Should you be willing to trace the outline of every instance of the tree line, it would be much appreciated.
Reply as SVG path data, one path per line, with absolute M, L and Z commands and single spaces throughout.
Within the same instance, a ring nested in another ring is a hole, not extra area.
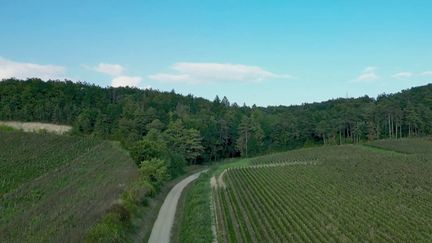
M 0 81 L 0 120 L 37 121 L 72 125 L 74 134 L 92 136 L 119 141 L 129 150 L 138 162 L 155 158 L 163 158 L 174 162 L 170 165 L 173 173 L 184 164 L 192 164 L 240 156 L 253 156 L 259 154 L 317 144 L 333 144 L 356 143 L 366 140 L 432 135 L 432 84 L 413 88 L 394 94 L 384 94 L 374 98 L 366 96 L 358 98 L 340 98 L 316 103 L 288 106 L 250 107 L 229 102 L 226 97 L 217 97 L 212 101 L 190 95 L 184 96 L 173 92 L 165 92 L 125 87 L 117 88 L 110 87 L 104 88 L 92 84 L 67 81 L 43 81 L 39 79 L 18 80 L 14 78 Z

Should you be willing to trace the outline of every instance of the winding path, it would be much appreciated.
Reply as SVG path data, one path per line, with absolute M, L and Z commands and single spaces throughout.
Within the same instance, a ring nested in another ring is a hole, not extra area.
M 200 174 L 208 170 L 203 170 L 205 171 L 198 172 L 184 179 L 174 186 L 168 194 L 164 202 L 161 207 L 157 218 L 155 222 L 148 242 L 151 243 L 170 243 L 171 230 L 173 225 L 176 212 L 177 204 L 183 190 L 188 184 L 198 178 Z

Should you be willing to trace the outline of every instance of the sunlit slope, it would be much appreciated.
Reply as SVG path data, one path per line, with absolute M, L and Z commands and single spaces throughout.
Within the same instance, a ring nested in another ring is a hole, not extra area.
M 0 242 L 16 242 L 29 241 L 36 242 L 49 241 L 62 242 L 67 239 L 69 241 L 80 241 L 85 232 L 115 200 L 137 173 L 136 166 L 125 151 L 112 142 L 77 137 L 17 132 L 0 132 Z

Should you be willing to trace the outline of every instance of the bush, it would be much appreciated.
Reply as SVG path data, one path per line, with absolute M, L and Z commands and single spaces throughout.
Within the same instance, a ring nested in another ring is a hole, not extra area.
M 130 218 L 131 216 L 129 211 L 122 205 L 118 203 L 115 203 L 108 209 L 107 214 L 112 215 L 120 222 L 123 224 L 127 224 L 126 225 L 130 223 Z
M 130 227 L 131 215 L 129 211 L 122 205 L 118 203 L 114 203 L 107 211 L 107 212 L 101 221 L 92 227 L 87 233 L 85 237 L 85 242 L 128 242 L 127 234 Z
M 85 242 L 93 243 L 94 242 L 122 242 L 126 241 L 126 233 L 122 225 L 117 221 L 117 217 L 113 214 L 106 214 L 101 222 L 95 225 L 88 231 L 85 238 Z
M 144 139 L 142 140 L 137 142 L 133 145 L 131 146 L 130 151 L 131 156 L 135 161 L 138 165 L 143 161 L 162 157 L 164 149 L 164 146 L 158 142 L 152 141 L 148 139 Z
M 162 184 L 169 178 L 167 171 L 167 166 L 165 161 L 160 159 L 150 159 L 152 160 L 147 160 L 143 161 L 140 165 L 140 173 L 143 178 L 141 179 L 149 181 L 156 189 L 159 189 Z
M 133 185 L 130 189 L 123 194 L 123 199 L 136 205 L 139 205 L 146 206 L 147 201 L 147 197 L 153 197 L 155 193 L 155 188 L 147 181 L 143 180 L 139 183 L 137 183 Z

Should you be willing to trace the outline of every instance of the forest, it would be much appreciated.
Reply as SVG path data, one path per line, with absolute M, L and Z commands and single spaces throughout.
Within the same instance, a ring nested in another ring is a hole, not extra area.
M 173 161 L 171 173 L 176 173 L 176 167 L 240 156 L 245 157 L 319 144 L 344 144 L 386 138 L 396 138 L 420 136 L 432 134 L 432 105 L 432 84 L 416 87 L 393 94 L 383 94 L 375 98 L 366 96 L 357 98 L 339 98 L 321 102 L 287 106 L 251 107 L 230 102 L 227 98 L 216 96 L 213 101 L 191 95 L 185 96 L 172 92 L 164 92 L 150 89 L 101 87 L 84 82 L 60 81 L 45 81 L 38 79 L 19 80 L 14 78 L 0 81 L 0 120 L 36 121 L 72 125 L 74 134 L 120 141 L 138 163 L 157 157 L 168 157 Z

